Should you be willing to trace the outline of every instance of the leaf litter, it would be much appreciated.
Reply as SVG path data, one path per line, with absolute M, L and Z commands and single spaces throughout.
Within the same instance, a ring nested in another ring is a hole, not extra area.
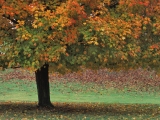
M 40 120 L 45 119 L 53 119 L 60 120 L 58 119 L 64 120 L 62 119 L 68 120 L 75 119 L 79 120 L 86 119 L 91 119 L 96 120 L 97 118 L 102 119 L 104 119 L 103 118 L 107 120 L 111 119 L 115 120 L 121 118 L 128 119 L 132 118 L 131 119 L 135 118 L 138 119 L 142 118 L 143 119 L 147 117 L 149 119 L 147 120 L 158 119 L 160 116 L 160 105 L 140 104 L 111 104 L 91 103 L 64 103 L 56 102 L 52 104 L 54 104 L 54 108 L 40 108 L 35 105 L 38 103 L 32 102 L 13 102 L 15 103 L 9 102 L 5 102 L 1 104 L 0 105 L 0 109 L 1 119 L 21 119 L 25 120 L 36 119 Z
M 156 92 L 160 91 L 160 78 L 156 73 L 155 71 L 150 71 L 139 68 L 140 69 L 126 71 L 112 72 L 106 69 L 97 70 L 97 71 L 87 69 L 82 72 L 78 72 L 70 73 L 63 75 L 57 73 L 51 74 L 49 74 L 49 78 L 50 82 L 56 84 L 58 80 L 65 84 L 69 82 L 75 82 L 79 83 L 79 82 L 85 85 L 89 85 L 86 83 L 92 83 L 97 85 L 93 87 L 99 86 L 102 87 L 106 89 L 114 88 L 122 91 L 125 89 L 127 89 L 128 93 L 129 91 Z M 34 72 L 30 72 L 26 70 L 22 69 L 15 69 L 15 70 L 1 75 L 0 76 L 3 80 L 2 82 L 6 82 L 8 80 L 17 79 L 31 81 L 35 81 L 35 76 Z

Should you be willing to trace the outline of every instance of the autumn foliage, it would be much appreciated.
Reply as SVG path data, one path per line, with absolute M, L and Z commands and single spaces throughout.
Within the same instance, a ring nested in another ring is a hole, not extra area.
M 0 51 L 6 54 L 1 54 L 1 66 L 6 67 L 19 66 L 33 70 L 37 69 L 45 63 L 49 63 L 53 71 L 63 72 L 68 72 L 73 70 L 77 70 L 83 66 L 84 67 L 95 69 L 104 68 L 108 68 L 116 70 L 123 69 L 132 69 L 140 67 L 147 68 L 151 68 L 160 71 L 160 1 L 158 0 L 109 0 L 65 0 L 61 2 L 57 0 L 51 1 L 33 0 L 22 1 L 24 0 L 5 0 L 0 0 L 0 13 L 1 17 L 0 20 L 5 22 L 0 22 L 1 26 L 0 33 L 0 42 L 1 46 Z M 119 1 L 117 5 L 113 6 L 115 1 Z M 11 26 L 7 32 L 6 29 Z

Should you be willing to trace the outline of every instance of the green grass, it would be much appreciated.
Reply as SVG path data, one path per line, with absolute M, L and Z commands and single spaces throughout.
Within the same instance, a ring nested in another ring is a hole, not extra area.
M 12 119 L 13 120 L 36 120 L 34 119 L 41 120 L 47 119 L 60 120 L 160 120 L 160 92 L 152 92 L 148 91 L 148 92 L 137 91 L 133 90 L 134 91 L 129 91 L 125 87 L 122 91 L 111 87 L 107 89 L 105 86 L 94 83 L 83 83 L 79 81 L 72 82 L 68 82 L 67 80 L 54 81 L 50 82 L 50 92 L 51 100 L 55 107 L 54 109 L 37 108 L 37 98 L 38 100 L 37 94 L 36 85 L 35 81 L 23 80 L 11 79 L 13 80 L 4 80 L 0 77 L 0 120 Z
M 132 91 L 128 92 L 127 90 L 119 91 L 114 88 L 106 89 L 102 87 L 92 83 L 84 84 L 75 82 L 65 82 L 59 81 L 61 82 L 51 82 L 50 85 L 50 91 L 51 101 L 54 102 L 88 102 L 93 103 L 91 102 L 106 103 L 116 103 L 135 104 L 160 104 L 160 94 L 155 92 L 150 93 L 148 92 L 140 92 L 142 91 L 136 92 Z M 35 81 L 20 80 L 16 80 L 12 80 L 4 81 L 0 81 L 1 86 L 0 89 L 0 101 L 27 101 L 31 102 L 32 101 L 37 101 L 37 92 L 36 85 Z

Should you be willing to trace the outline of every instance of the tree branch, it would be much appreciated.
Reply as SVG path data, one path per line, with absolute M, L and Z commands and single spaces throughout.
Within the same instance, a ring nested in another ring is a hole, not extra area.
M 15 24 L 18 24 L 17 20 L 13 19 L 10 18 L 10 14 L 9 16 L 6 16 L 5 14 L 1 15 Z

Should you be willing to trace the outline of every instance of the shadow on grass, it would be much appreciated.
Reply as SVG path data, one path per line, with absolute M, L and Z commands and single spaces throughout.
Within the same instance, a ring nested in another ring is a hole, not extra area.
M 141 114 L 156 115 L 160 115 L 160 105 L 152 104 L 107 104 L 89 103 L 53 103 L 54 107 L 55 108 L 39 108 L 36 103 L 24 103 L 18 102 L 14 103 L 10 102 L 3 102 L 5 103 L 0 103 L 0 114 L 5 113 L 15 113 L 19 114 L 22 113 L 35 113 L 48 112 L 64 114 L 77 114 L 75 113 L 82 114 L 101 115 L 107 114 L 114 115 L 129 115 L 127 114 L 134 115 Z

